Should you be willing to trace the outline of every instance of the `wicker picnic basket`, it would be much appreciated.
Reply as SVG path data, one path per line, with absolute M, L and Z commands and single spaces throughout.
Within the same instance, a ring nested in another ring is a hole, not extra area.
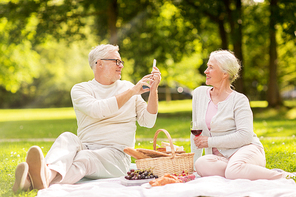
M 151 169 L 155 175 L 162 176 L 167 173 L 171 174 L 175 173 L 179 173 L 178 174 L 183 172 L 183 170 L 188 172 L 190 174 L 194 173 L 193 172 L 193 161 L 194 153 L 188 153 L 176 154 L 174 148 L 170 134 L 164 129 L 160 129 L 156 131 L 153 141 L 153 149 L 156 150 L 156 145 L 157 137 L 160 132 L 164 132 L 169 140 L 172 152 L 170 157 L 162 157 L 152 158 L 140 159 L 136 160 L 136 165 L 138 169 L 146 169 L 151 168 Z

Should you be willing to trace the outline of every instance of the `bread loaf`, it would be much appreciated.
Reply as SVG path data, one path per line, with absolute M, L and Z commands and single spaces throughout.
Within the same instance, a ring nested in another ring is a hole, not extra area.
M 126 147 L 125 149 L 124 147 L 124 152 L 129 155 L 135 158 L 136 159 L 142 159 L 149 158 L 151 157 L 147 155 L 140 152 L 135 149 L 130 147 Z
M 166 148 L 161 147 L 156 149 L 158 150 L 156 151 L 162 152 L 166 152 Z
M 139 149 L 135 149 L 138 151 L 153 158 L 158 157 L 168 157 L 172 155 L 164 153 L 157 151 L 148 149 L 144 149 L 138 148 Z

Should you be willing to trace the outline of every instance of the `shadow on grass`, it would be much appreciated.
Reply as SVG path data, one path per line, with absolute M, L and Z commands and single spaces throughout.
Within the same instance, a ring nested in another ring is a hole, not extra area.
M 279 108 L 271 108 L 265 107 L 267 108 L 252 108 L 253 113 L 254 115 L 254 119 L 260 120 L 261 119 L 277 120 L 284 119 L 289 119 L 288 115 L 287 115 L 290 110 L 294 108 L 281 107 Z

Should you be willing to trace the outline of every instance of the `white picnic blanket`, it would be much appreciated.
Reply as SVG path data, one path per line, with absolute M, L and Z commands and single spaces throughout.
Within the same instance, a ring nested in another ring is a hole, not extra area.
M 217 176 L 210 177 L 197 178 L 194 180 L 184 183 L 169 184 L 164 186 L 154 187 L 148 189 L 142 186 L 126 186 L 122 185 L 119 178 L 105 179 L 86 181 L 73 184 L 59 184 L 51 185 L 48 189 L 39 190 L 37 197 L 80 197 L 85 196 L 90 197 L 94 196 L 107 197 L 157 197 L 161 196 L 176 197 L 210 196 L 215 197 L 246 197 L 244 196 L 253 197 L 296 197 L 296 184 L 292 179 L 264 180 L 259 180 L 253 181 L 242 179 L 230 180 Z

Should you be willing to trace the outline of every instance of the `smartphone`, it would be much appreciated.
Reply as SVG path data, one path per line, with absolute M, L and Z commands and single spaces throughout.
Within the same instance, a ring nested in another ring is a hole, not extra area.
M 153 62 L 153 67 L 156 67 L 156 59 L 154 59 Z

